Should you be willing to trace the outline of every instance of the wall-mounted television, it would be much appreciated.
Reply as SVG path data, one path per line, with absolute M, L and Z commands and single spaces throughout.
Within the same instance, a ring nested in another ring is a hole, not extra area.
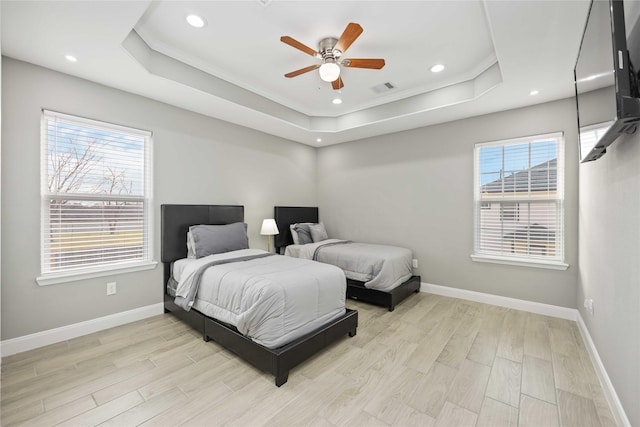
M 592 0 L 574 70 L 574 74 L 580 138 L 580 160 L 585 162 L 596 160 L 606 153 L 606 148 L 623 133 L 634 133 L 640 124 L 640 94 L 638 86 L 640 67 L 640 2 L 616 0 Z M 594 137 L 593 124 L 606 122 L 607 126 Z M 602 95 L 594 96 L 595 91 L 600 91 L 604 94 L 605 104 Z M 597 119 L 593 118 L 593 111 L 598 111 Z

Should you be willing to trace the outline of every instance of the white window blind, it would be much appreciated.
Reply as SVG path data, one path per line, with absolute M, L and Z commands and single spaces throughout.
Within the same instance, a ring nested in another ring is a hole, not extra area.
M 495 256 L 507 259 L 526 261 L 530 260 L 564 262 L 564 145 L 562 133 L 552 134 L 476 144 L 475 149 L 474 183 L 475 255 Z
M 151 132 L 138 130 L 44 110 L 42 118 L 42 202 L 41 267 L 42 275 L 61 273 L 82 272 L 93 269 L 107 269 L 151 260 Z

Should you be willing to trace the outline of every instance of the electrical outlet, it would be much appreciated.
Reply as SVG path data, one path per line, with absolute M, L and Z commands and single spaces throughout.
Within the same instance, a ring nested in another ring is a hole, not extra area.
M 117 291 L 116 282 L 108 282 L 107 285 L 107 295 L 113 295 L 117 293 Z
M 414 268 L 418 268 L 418 259 L 413 259 L 412 262 L 412 267 Z
M 585 299 L 584 302 L 584 307 L 589 314 L 592 315 L 594 314 L 594 310 L 593 301 L 592 299 Z

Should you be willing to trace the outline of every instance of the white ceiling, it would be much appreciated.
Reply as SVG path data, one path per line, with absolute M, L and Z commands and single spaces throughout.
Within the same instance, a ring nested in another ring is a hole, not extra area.
M 83 1 L 1 1 L 2 54 L 22 60 L 313 146 L 322 146 L 574 96 L 573 69 L 589 4 L 588 0 L 550 1 L 262 1 Z M 345 87 L 336 92 L 313 71 L 294 78 L 284 78 L 284 74 L 320 61 L 279 41 L 285 34 L 316 50 L 321 38 L 339 37 L 349 22 L 359 23 L 364 31 L 342 57 L 353 58 L 384 58 L 387 64 L 380 70 L 342 68 Z M 188 25 L 184 19 L 192 12 L 205 18 L 207 25 L 199 30 Z M 440 73 L 430 73 L 430 67 L 439 62 L 447 67 Z M 381 92 L 373 89 L 389 82 L 396 88 Z M 67 53 L 79 58 L 74 64 L 64 59 Z M 339 106 L 330 103 L 335 96 L 344 100 Z M 539 95 L 528 94 L 535 89 Z

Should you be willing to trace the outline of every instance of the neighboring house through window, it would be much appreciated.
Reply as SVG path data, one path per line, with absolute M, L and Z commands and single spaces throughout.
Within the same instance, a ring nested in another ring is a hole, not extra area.
M 500 213 L 502 221 L 519 221 L 519 203 L 502 203 L 500 206 Z
M 124 269 L 140 269 L 153 267 L 151 233 L 151 133 L 115 125 L 43 110 L 41 143 L 42 171 L 42 194 L 41 275 L 38 279 L 39 284 L 47 284 L 93 276 Z
M 475 172 L 474 198 L 475 236 L 473 260 L 549 266 L 553 268 L 566 268 L 564 261 L 564 141 L 561 133 L 475 144 Z

